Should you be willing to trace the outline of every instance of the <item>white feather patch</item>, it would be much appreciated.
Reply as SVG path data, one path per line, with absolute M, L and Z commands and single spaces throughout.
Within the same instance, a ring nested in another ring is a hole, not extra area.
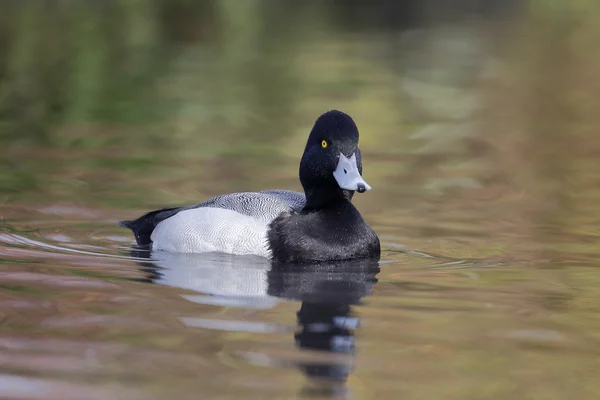
M 257 219 L 253 217 L 241 214 L 235 211 L 221 208 L 203 207 L 182 211 L 158 224 L 151 235 L 153 243 L 152 249 L 172 252 L 187 253 L 221 252 L 239 255 L 257 255 L 263 257 L 270 258 L 271 254 L 268 248 L 267 235 L 268 225 L 266 221 Z

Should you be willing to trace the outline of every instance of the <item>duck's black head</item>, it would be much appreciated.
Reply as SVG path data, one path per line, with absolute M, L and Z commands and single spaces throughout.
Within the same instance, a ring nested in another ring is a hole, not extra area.
M 307 208 L 317 208 L 346 199 L 350 201 L 355 191 L 362 193 L 372 188 L 362 179 L 362 159 L 360 149 L 358 148 L 359 136 L 358 128 L 350 116 L 340 111 L 332 110 L 321 115 L 316 121 L 310 133 L 300 165 L 299 176 L 307 198 Z

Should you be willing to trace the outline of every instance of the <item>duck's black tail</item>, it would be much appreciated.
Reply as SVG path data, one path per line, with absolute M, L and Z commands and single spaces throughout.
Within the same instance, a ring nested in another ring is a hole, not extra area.
M 135 221 L 131 220 L 125 220 L 123 221 L 119 221 L 119 226 L 131 229 L 135 226 Z
M 158 223 L 174 215 L 183 208 L 179 207 L 173 207 L 152 211 L 147 213 L 135 220 L 128 220 L 120 221 L 118 225 L 132 230 L 138 245 L 143 246 L 152 244 L 151 235 Z

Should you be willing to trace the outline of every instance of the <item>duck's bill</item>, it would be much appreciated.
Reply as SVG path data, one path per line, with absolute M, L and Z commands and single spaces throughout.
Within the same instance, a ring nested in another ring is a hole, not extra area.
M 336 169 L 333 174 L 340 188 L 353 191 L 357 191 L 360 193 L 371 190 L 371 186 L 366 183 L 360 174 L 357 165 L 355 153 L 349 158 L 345 157 L 344 154 L 340 154 L 339 160 Z

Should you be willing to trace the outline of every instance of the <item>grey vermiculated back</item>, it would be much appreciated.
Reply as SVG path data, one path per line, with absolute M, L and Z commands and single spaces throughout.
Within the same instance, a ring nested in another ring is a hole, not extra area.
M 228 209 L 244 215 L 252 217 L 264 222 L 269 223 L 283 212 L 287 212 L 301 210 L 306 203 L 305 194 L 288 190 L 268 190 L 260 192 L 245 192 L 226 194 L 215 197 L 197 205 L 183 208 L 183 210 L 205 207 Z

